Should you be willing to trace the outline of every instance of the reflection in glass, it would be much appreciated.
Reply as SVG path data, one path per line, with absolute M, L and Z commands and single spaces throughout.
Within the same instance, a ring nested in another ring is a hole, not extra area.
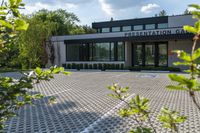
M 155 29 L 155 24 L 147 24 L 146 26 L 145 24 L 145 29 L 148 30 Z
M 154 65 L 155 63 L 155 59 L 154 61 L 155 57 L 155 45 L 145 45 L 145 65 Z
M 165 44 L 161 44 L 157 45 L 159 46 L 159 66 L 167 66 L 167 45 Z
M 115 59 L 115 54 L 114 56 L 115 52 L 115 49 L 113 41 L 111 44 L 110 42 L 110 49 L 111 49 L 110 53 L 111 57 L 111 61 L 114 61 Z
M 158 25 L 158 29 L 168 28 L 168 23 L 161 23 L 159 24 Z
M 73 44 L 69 44 L 65 46 L 67 46 L 67 52 L 66 50 L 67 57 L 67 61 L 79 61 L 79 48 L 80 44 L 75 44 L 71 45 Z M 74 52 L 75 51 L 77 52 Z
M 142 64 L 142 56 L 143 58 L 142 49 L 142 45 L 135 45 L 135 58 L 134 62 L 135 60 L 134 64 L 137 66 L 141 66 Z
M 143 30 L 143 25 L 135 25 L 134 28 L 134 30 Z
M 110 59 L 110 54 L 109 56 L 110 51 L 109 53 L 110 49 L 110 43 L 96 43 L 95 45 L 94 43 L 93 52 L 93 60 L 98 61 L 109 61 Z
M 118 61 L 124 61 L 125 57 L 125 47 L 123 42 L 119 42 L 117 43 L 118 45 L 118 51 L 117 49 L 118 53 Z
M 102 33 L 105 33 L 110 32 L 110 28 L 102 28 Z
M 112 27 L 112 32 L 120 32 L 120 27 Z
M 131 29 L 132 31 L 131 26 L 123 26 L 122 29 L 122 31 L 131 31 Z

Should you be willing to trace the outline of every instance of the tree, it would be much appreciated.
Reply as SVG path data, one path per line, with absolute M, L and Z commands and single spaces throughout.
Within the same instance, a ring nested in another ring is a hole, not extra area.
M 29 27 L 27 31 L 24 31 L 20 33 L 20 38 L 18 42 L 19 44 L 19 52 L 20 50 L 19 57 L 19 61 L 21 62 L 22 66 L 22 68 L 35 68 L 36 66 L 40 66 L 44 67 L 47 62 L 48 59 L 46 51 L 46 42 L 52 35 L 57 29 L 57 24 L 54 22 L 46 21 L 44 22 L 40 20 L 33 18 L 26 18 L 27 22 L 29 23 Z
M 167 12 L 164 10 L 161 11 L 157 14 L 155 14 L 155 17 L 159 17 L 158 16 L 160 17 L 163 16 L 167 16 Z
M 76 24 L 79 20 L 77 16 L 75 14 L 67 12 L 68 11 L 60 9 L 53 11 L 49 11 L 45 9 L 39 11 L 29 15 L 24 16 L 24 18 L 29 24 L 29 28 L 25 31 L 21 32 L 20 36 L 21 36 L 20 40 L 19 41 L 19 60 L 22 65 L 22 68 L 35 68 L 36 66 L 40 66 L 44 67 L 46 64 L 48 60 L 48 56 L 46 50 L 47 46 L 52 48 L 52 44 L 51 43 L 47 44 L 46 42 L 50 42 L 52 40 L 50 40 L 52 36 L 62 35 L 77 34 L 94 33 L 94 30 L 87 26 L 80 26 Z M 53 64 L 54 56 L 52 53 L 51 59 Z
M 34 104 L 34 101 L 43 97 L 40 93 L 36 94 L 30 94 L 29 90 L 33 88 L 35 83 L 36 84 L 38 83 L 42 80 L 49 80 L 53 78 L 53 74 L 56 74 L 61 72 L 64 74 L 68 74 L 70 73 L 64 71 L 64 68 L 51 67 L 49 70 L 43 70 L 38 67 L 35 70 L 27 73 L 21 73 L 23 74 L 21 78 L 17 79 L 16 79 L 9 77 L 0 77 L 0 131 L 1 133 L 4 126 L 4 122 L 10 118 L 16 115 L 16 110 L 17 110 L 27 104 Z M 19 11 L 19 7 L 20 9 L 24 7 L 24 5 L 21 0 L 9 0 L 7 1 L 2 1 L 0 11 L 0 54 L 2 59 L 3 57 L 5 52 L 10 48 L 17 42 L 20 37 L 19 35 L 19 31 L 26 31 L 29 25 L 22 17 Z M 50 98 L 53 99 L 55 98 Z
M 191 15 L 191 12 L 187 9 L 186 9 L 183 14 L 186 15 Z

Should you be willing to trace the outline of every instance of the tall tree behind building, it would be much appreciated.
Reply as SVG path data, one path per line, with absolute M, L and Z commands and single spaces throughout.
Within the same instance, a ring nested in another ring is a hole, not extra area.
M 160 16 L 158 17 L 163 16 L 167 16 L 167 12 L 165 10 L 161 10 L 158 14 L 155 14 L 155 17 L 157 17 Z

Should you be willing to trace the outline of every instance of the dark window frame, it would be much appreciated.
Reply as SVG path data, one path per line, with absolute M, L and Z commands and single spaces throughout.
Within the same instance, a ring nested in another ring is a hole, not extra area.
M 68 44 L 64 45 L 66 46 L 66 62 L 84 62 L 95 61 L 99 62 L 97 61 L 102 62 L 110 62 L 114 61 L 115 62 L 125 61 L 125 42 L 122 41 L 123 46 L 124 45 L 123 49 L 124 51 L 124 56 L 123 54 L 124 59 L 122 60 L 118 60 L 118 42 L 102 42 L 100 43 L 109 43 L 109 59 L 108 61 L 98 60 L 94 60 L 94 47 L 96 43 L 88 43 L 86 44 L 88 49 L 87 52 L 87 60 L 80 60 L 80 56 L 79 59 L 79 61 L 72 60 L 68 60 L 67 52 L 68 48 L 69 45 L 73 45 L 74 44 Z M 114 54 L 114 58 L 112 61 L 112 52 L 111 47 L 112 43 L 114 44 L 114 51 L 113 49 Z M 84 45 L 83 44 L 82 42 L 82 44 L 78 44 L 79 46 L 79 48 Z

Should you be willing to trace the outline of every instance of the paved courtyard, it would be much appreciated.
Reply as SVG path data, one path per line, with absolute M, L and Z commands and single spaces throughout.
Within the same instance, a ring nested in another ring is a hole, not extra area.
M 112 85 L 112 83 L 118 83 L 122 86 L 130 86 L 129 94 L 132 96 L 139 94 L 150 99 L 151 110 L 153 113 L 152 119 L 155 120 L 154 124 L 159 133 L 163 133 L 168 132 L 164 129 L 160 129 L 161 125 L 156 121 L 157 115 L 162 107 L 167 107 L 181 112 L 181 114 L 187 116 L 188 118 L 186 122 L 180 126 L 180 133 L 200 133 L 200 114 L 196 108 L 193 105 L 188 96 L 185 92 L 175 91 L 166 91 L 165 86 L 171 83 L 166 73 L 154 73 L 120 72 L 73 72 L 71 76 L 55 75 L 55 79 L 53 79 L 49 82 L 42 82 L 36 86 L 35 92 L 40 92 L 44 94 L 48 97 L 54 95 L 57 99 L 57 104 L 47 105 L 47 97 L 37 102 L 35 106 L 27 106 L 18 111 L 19 116 L 12 119 L 6 123 L 5 132 L 10 133 L 76 133 L 127 133 L 135 123 L 131 118 L 122 118 L 116 113 L 118 109 L 124 106 L 124 103 L 113 99 L 107 96 L 111 91 L 107 89 L 107 86 Z M 13 76 L 17 77 L 18 75 L 11 73 L 7 73 L 6 76 Z

